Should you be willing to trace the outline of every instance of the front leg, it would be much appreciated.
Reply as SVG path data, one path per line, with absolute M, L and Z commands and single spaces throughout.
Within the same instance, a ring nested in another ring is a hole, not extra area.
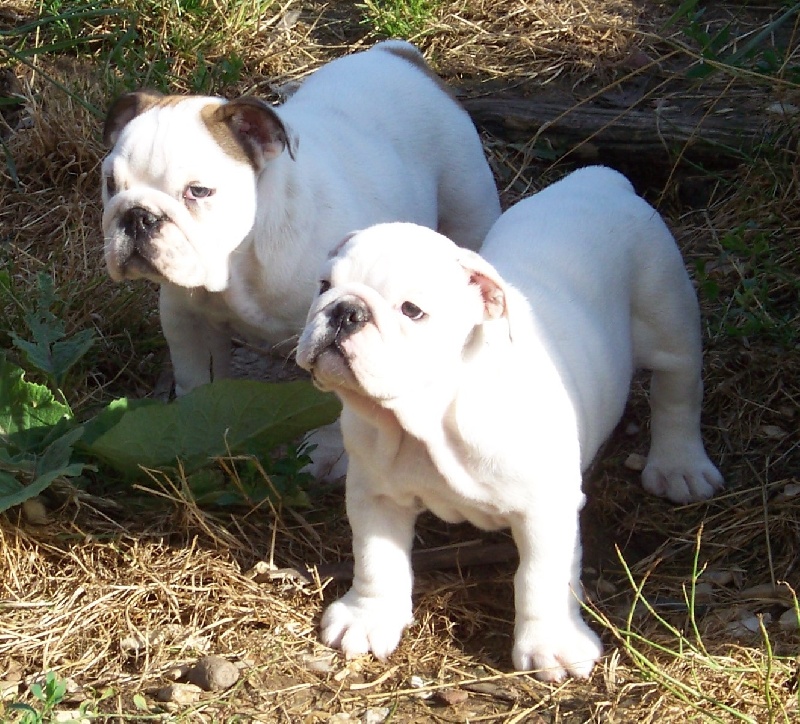
M 164 283 L 161 287 L 159 301 L 161 324 L 169 348 L 175 379 L 175 392 L 178 397 L 212 380 L 230 377 L 231 342 L 229 335 L 210 323 L 191 303 L 192 291 Z
M 583 678 L 588 677 L 595 663 L 602 653 L 602 646 L 598 637 L 583 620 L 581 614 L 581 552 L 578 514 L 582 504 L 583 496 L 553 503 L 552 498 L 565 498 L 564 490 L 550 488 L 551 501 L 541 500 L 534 510 L 512 523 L 512 532 L 518 549 L 520 560 L 514 583 L 516 616 L 512 659 L 516 670 L 532 670 L 536 677 L 545 681 L 558 681 L 569 675 Z
M 411 598 L 413 578 L 410 557 L 417 509 L 399 505 L 385 497 L 372 494 L 358 463 L 350 460 L 346 484 L 347 512 L 353 535 L 354 575 L 352 588 L 340 599 L 327 608 L 321 621 L 321 637 L 325 644 L 342 650 L 348 658 L 372 652 L 378 659 L 385 659 L 396 649 L 403 631 L 412 621 L 412 605 Z

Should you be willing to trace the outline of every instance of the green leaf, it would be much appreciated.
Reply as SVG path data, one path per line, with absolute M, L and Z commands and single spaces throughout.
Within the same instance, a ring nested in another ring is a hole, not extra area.
M 125 415 L 141 407 L 154 406 L 160 409 L 164 408 L 164 403 L 160 400 L 148 398 L 138 399 L 119 398 L 111 402 L 95 417 L 84 423 L 85 432 L 81 439 L 81 447 L 88 448 L 100 437 L 117 425 Z
M 15 332 L 10 332 L 13 344 L 24 353 L 29 363 L 52 378 L 58 387 L 62 387 L 69 369 L 89 350 L 94 340 L 94 333 L 92 329 L 82 330 L 71 336 L 66 336 L 64 322 L 51 311 L 51 307 L 60 300 L 55 292 L 52 278 L 48 274 L 41 272 L 38 277 L 38 291 L 35 310 L 26 312 L 24 318 L 34 341 L 25 339 Z
M 38 683 L 32 683 L 29 688 L 34 697 L 44 702 L 46 698 L 41 685 Z
M 34 475 L 36 459 L 34 454 L 27 453 L 20 453 L 13 456 L 9 454 L 8 448 L 0 447 L 0 469 L 14 474 L 19 473 L 30 475 Z
M 51 443 L 37 460 L 36 467 L 36 473 L 37 477 L 51 476 L 51 479 L 59 475 L 71 477 L 78 475 L 82 472 L 83 464 L 71 462 L 74 444 L 80 439 L 84 431 L 84 427 L 76 427 L 71 430 Z
M 54 399 L 53 395 L 46 386 L 24 381 L 24 371 L 7 360 L 4 355 L 0 355 L 0 444 L 11 446 L 21 451 L 36 449 L 44 442 L 52 428 L 69 415 L 69 408 Z
M 25 487 L 12 475 L 0 469 L 0 501 L 18 495 Z M 12 502 L 9 507 L 14 504 Z M 23 498 L 23 501 L 28 498 Z
M 212 458 L 234 454 L 264 454 L 280 444 L 292 441 L 307 431 L 332 422 L 338 415 L 340 408 L 335 396 L 321 392 L 305 381 L 286 383 L 267 383 L 245 380 L 221 380 L 199 388 L 172 403 L 139 407 L 121 416 L 118 423 L 99 437 L 85 439 L 81 448 L 121 471 L 134 475 L 140 466 L 153 468 L 173 466 L 180 458 L 188 472 L 196 469 Z
M 11 711 L 19 711 L 33 716 L 37 716 L 38 712 L 31 706 L 27 704 L 16 702 L 9 704 L 8 709 Z M 24 719 L 22 721 L 26 723 L 27 719 Z M 36 722 L 36 719 L 32 720 Z
M 0 512 L 20 504 L 44 491 L 57 477 L 73 477 L 81 474 L 85 467 L 83 464 L 70 462 L 74 444 L 84 432 L 82 426 L 73 429 L 50 444 L 41 456 L 36 459 L 33 468 L 33 480 L 26 485 L 22 484 L 17 477 L 10 475 L 6 472 L 0 471 Z M 19 476 L 27 476 L 31 467 L 23 461 L 17 469 Z M 6 455 L 3 467 L 14 472 Z
M 89 350 L 94 345 L 95 335 L 93 329 L 85 329 L 77 332 L 71 336 L 53 343 L 51 354 L 55 380 L 60 389 L 63 386 L 67 373 Z

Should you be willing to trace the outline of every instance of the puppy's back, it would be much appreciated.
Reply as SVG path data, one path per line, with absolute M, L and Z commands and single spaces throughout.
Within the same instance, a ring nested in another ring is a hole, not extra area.
M 335 165 L 350 168 L 340 174 L 361 178 L 365 188 L 390 182 L 403 189 L 403 194 L 389 193 L 391 197 L 408 196 L 410 206 L 425 209 L 435 192 L 436 223 L 431 223 L 425 215 L 388 213 L 358 222 L 357 227 L 399 219 L 429 224 L 462 246 L 476 250 L 501 211 L 494 179 L 472 120 L 448 88 L 429 67 L 421 54 L 412 44 L 396 40 L 379 43 L 369 50 L 342 57 L 318 69 L 278 111 L 283 121 L 299 135 L 301 150 L 310 146 L 319 154 L 335 148 Z
M 541 191 L 519 202 L 504 213 L 490 231 L 480 252 L 506 279 L 519 288 L 526 289 L 537 286 L 548 288 L 558 280 L 557 286 L 572 285 L 590 297 L 602 298 L 602 291 L 612 284 L 627 285 L 630 273 L 649 246 L 657 248 L 656 255 L 671 255 L 670 247 L 677 251 L 672 236 L 657 211 L 638 195 L 625 176 L 607 167 L 591 166 L 576 171 Z

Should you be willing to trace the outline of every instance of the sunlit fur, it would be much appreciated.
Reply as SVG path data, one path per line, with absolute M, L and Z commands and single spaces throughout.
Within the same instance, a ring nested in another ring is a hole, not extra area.
M 582 474 L 621 417 L 635 367 L 652 368 L 652 446 L 642 480 L 646 489 L 680 503 L 706 498 L 723 485 L 721 476 L 706 456 L 700 436 L 701 354 L 698 305 L 675 242 L 658 214 L 635 194 L 626 179 L 610 169 L 595 167 L 579 171 L 505 212 L 489 234 L 480 255 L 459 248 L 434 232 L 407 223 L 375 226 L 351 238 L 321 272 L 332 286 L 315 300 L 298 347 L 298 363 L 310 369 L 320 387 L 336 390 L 344 405 L 342 425 L 350 461 L 347 476 L 347 510 L 353 533 L 355 576 L 352 590 L 326 610 L 322 623 L 322 639 L 351 655 L 371 651 L 381 658 L 390 655 L 410 621 L 412 576 L 409 561 L 415 517 L 424 508 L 453 523 L 465 519 L 482 528 L 510 527 L 521 559 L 515 582 L 516 618 L 512 656 L 514 666 L 548 680 L 588 675 L 601 653 L 601 642 L 581 618 L 579 511 L 583 505 Z M 337 303 L 344 299 L 365 306 L 370 321 L 346 334 L 330 320 Z M 426 314 L 415 322 L 403 314 L 403 302 L 412 302 Z
M 111 196 L 104 182 L 104 231 L 109 272 L 116 279 L 146 276 L 161 283 L 161 320 L 169 345 L 179 394 L 229 373 L 229 346 L 232 332 L 267 343 L 287 342 L 299 333 L 317 286 L 317 272 L 330 250 L 349 232 L 380 222 L 403 220 L 438 229 L 463 246 L 477 248 L 500 211 L 496 188 L 476 131 L 468 115 L 429 73 L 419 52 L 406 42 L 386 41 L 369 50 L 335 60 L 312 74 L 284 104 L 271 110 L 285 128 L 288 149 L 270 140 L 244 154 L 236 144 L 239 127 L 213 127 L 213 108 L 224 101 L 213 98 L 168 99 L 148 106 L 115 134 L 117 141 L 103 165 L 104 177 L 112 177 L 117 193 Z M 166 221 L 148 251 L 150 263 L 119 264 L 120 254 L 130 242 L 123 229 L 123 213 L 134 204 L 150 209 Z M 190 183 L 216 190 L 209 198 L 187 204 L 182 195 Z

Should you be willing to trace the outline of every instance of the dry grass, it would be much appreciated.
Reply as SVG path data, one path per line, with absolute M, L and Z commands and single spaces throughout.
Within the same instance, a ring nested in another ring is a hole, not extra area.
M 96 498 L 62 488 L 48 496 L 49 522 L 34 526 L 17 510 L 0 517 L 0 682 L 22 678 L 15 695 L 26 701 L 27 686 L 48 670 L 74 682 L 71 709 L 83 698 L 105 720 L 152 719 L 166 706 L 180 721 L 326 721 L 339 712 L 362 718 L 367 710 L 388 707 L 394 721 L 580 722 L 791 721 L 798 719 L 799 628 L 778 625 L 796 606 L 800 580 L 800 438 L 798 434 L 800 266 L 795 241 L 799 233 L 796 137 L 789 133 L 739 166 L 711 174 L 701 203 L 689 204 L 675 191 L 683 173 L 677 166 L 666 184 L 647 189 L 675 229 L 698 285 L 706 328 L 705 439 L 729 482 L 729 490 L 707 504 L 677 508 L 640 493 L 636 474 L 622 464 L 630 453 L 646 452 L 646 396 L 637 384 L 625 419 L 586 482 L 590 500 L 585 515 L 585 577 L 589 605 L 608 652 L 590 681 L 551 686 L 509 671 L 513 563 L 420 575 L 415 599 L 417 621 L 387 664 L 365 659 L 346 662 L 319 645 L 316 626 L 322 605 L 342 584 L 298 579 L 279 569 L 312 567 L 348 557 L 349 541 L 340 492 L 317 496 L 312 510 L 201 511 L 181 491 L 181 479 L 143 473 L 137 490 L 92 483 Z M 8 173 L 0 181 L 0 254 L 18 289 L 26 289 L 42 268 L 52 273 L 66 303 L 61 313 L 73 330 L 93 325 L 102 340 L 73 382 L 73 407 L 85 411 L 115 395 L 142 396 L 152 389 L 164 357 L 151 288 L 112 284 L 103 274 L 99 216 L 100 120 L 46 80 L 41 71 L 68 84 L 93 107 L 106 106 L 103 49 L 93 56 L 39 58 L 39 69 L 10 64 L 25 102 L 23 116 L 0 133 L 15 163 L 20 189 Z M 656 74 L 647 103 L 688 87 L 678 70 L 694 62 L 698 51 L 677 26 L 660 33 L 670 9 L 663 4 L 626 0 L 442 1 L 419 43 L 445 78 L 474 94 L 509 88 L 532 95 L 545 85 L 582 99 L 638 73 L 643 63 Z M 276 9 L 259 23 L 214 20 L 195 33 L 220 32 L 219 57 L 234 49 L 245 61 L 241 77 L 225 94 L 253 88 L 265 94 L 342 53 L 374 41 L 353 3 L 312 3 Z M 157 705 L 149 696 L 140 710 L 133 698 L 157 688 L 174 665 L 213 651 L 240 664 L 243 676 L 235 688 L 188 706 Z M 508 204 L 564 171 L 527 149 L 486 136 L 486 147 Z M 798 88 L 787 81 L 723 74 L 689 90 L 711 107 L 763 92 L 767 100 L 797 101 Z M 780 5 L 746 11 L 737 3 L 713 3 L 709 23 L 761 27 Z M 426 518 L 418 531 L 420 547 L 488 537 L 467 527 L 448 527 Z M 174 86 L 189 90 L 194 54 L 172 47 Z M 18 2 L 0 10 L 2 28 L 36 15 L 36 3 Z M 253 573 L 259 561 L 273 561 L 274 573 Z M 18 311 L 6 308 L 6 329 L 15 327 Z M 793 48 L 796 27 L 781 28 Z M 766 252 L 748 254 L 766 239 Z M 217 1 L 229 9 L 249 4 Z

